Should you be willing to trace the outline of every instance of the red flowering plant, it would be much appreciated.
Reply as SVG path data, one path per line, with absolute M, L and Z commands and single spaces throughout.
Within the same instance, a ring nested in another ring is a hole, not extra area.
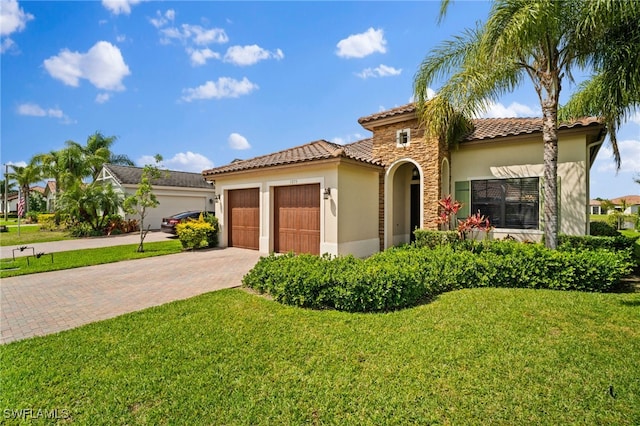
M 438 202 L 440 209 L 440 213 L 438 219 L 438 224 L 445 224 L 445 231 L 450 229 L 451 220 L 458 212 L 462 206 L 460 202 L 456 200 L 452 200 L 451 194 L 447 196 Z
M 464 220 L 459 220 L 458 231 L 461 239 L 466 240 L 469 235 L 473 241 L 475 238 L 479 232 L 486 232 L 487 237 L 492 228 L 489 218 L 482 215 L 479 210 L 476 214 L 470 216 Z

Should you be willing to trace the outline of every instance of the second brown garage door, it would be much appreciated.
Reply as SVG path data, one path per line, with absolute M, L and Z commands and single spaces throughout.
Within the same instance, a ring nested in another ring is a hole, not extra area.
M 309 185 L 301 185 L 276 187 L 274 191 L 274 205 L 275 209 L 274 222 L 275 233 L 274 240 L 274 251 L 281 253 L 289 252 L 319 254 L 320 250 L 320 184 L 311 184 Z
M 232 190 L 228 192 L 228 224 L 229 228 L 228 243 L 229 247 L 236 247 L 254 249 L 259 249 L 259 188 Z

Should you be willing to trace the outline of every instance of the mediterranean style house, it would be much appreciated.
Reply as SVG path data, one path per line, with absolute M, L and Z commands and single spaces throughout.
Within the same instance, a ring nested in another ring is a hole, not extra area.
M 159 203 L 158 207 L 149 209 L 145 221 L 145 227 L 150 224 L 150 229 L 157 230 L 161 228 L 162 218 L 186 211 L 213 211 L 215 190 L 212 185 L 204 180 L 201 174 L 188 172 L 165 170 L 166 174 L 162 177 L 153 181 L 153 191 Z M 141 179 L 143 168 L 110 164 L 104 164 L 96 180 L 106 184 L 111 183 L 114 189 L 120 192 L 126 197 L 135 193 Z M 126 214 L 121 210 L 120 215 L 126 218 L 138 218 L 134 215 Z
M 495 239 L 509 235 L 520 239 L 539 240 L 543 234 L 542 195 L 543 157 L 542 122 L 540 118 L 474 119 L 474 130 L 452 148 L 438 140 L 426 137 L 413 103 L 404 106 L 362 117 L 357 122 L 372 133 L 371 137 L 348 145 L 341 145 L 321 140 L 278 152 L 203 171 L 204 178 L 216 184 L 216 214 L 219 220 L 221 245 L 256 249 L 263 253 L 278 252 L 349 254 L 363 257 L 392 246 L 411 242 L 415 228 L 438 229 L 438 201 L 449 194 L 464 204 L 457 218 L 463 218 L 478 211 L 490 218 Z M 558 179 L 560 233 L 576 235 L 589 234 L 589 170 L 606 135 L 605 126 L 595 117 L 559 125 Z

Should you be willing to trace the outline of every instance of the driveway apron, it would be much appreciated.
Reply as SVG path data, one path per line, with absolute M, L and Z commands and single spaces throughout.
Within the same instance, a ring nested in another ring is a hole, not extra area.
M 0 343 L 6 343 L 31 337 L 45 335 L 77 327 L 85 324 L 177 300 L 188 298 L 211 291 L 239 286 L 242 278 L 255 264 L 261 255 L 257 251 L 234 248 L 225 248 L 176 254 L 52 272 L 34 274 L 2 279 L 0 283 L 0 308 L 1 312 Z

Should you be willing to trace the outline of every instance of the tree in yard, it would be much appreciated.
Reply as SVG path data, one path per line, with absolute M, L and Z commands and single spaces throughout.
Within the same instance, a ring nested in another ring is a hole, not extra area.
M 609 55 L 604 52 L 612 43 L 626 37 L 622 31 L 609 31 L 610 28 L 635 26 L 632 33 L 637 35 L 640 18 L 640 2 L 619 2 L 615 0 L 498 0 L 493 5 L 487 21 L 451 40 L 444 42 L 424 59 L 415 78 L 414 89 L 417 105 L 427 132 L 435 137 L 443 137 L 449 144 L 454 144 L 473 127 L 471 119 L 485 111 L 491 102 L 496 102 L 503 95 L 513 90 L 528 77 L 533 84 L 542 108 L 542 136 L 544 148 L 544 230 L 546 247 L 557 248 L 558 224 L 558 204 L 557 181 L 559 96 L 564 78 L 572 80 L 572 70 L 589 66 L 602 73 L 611 65 L 604 65 Z M 618 61 L 615 66 L 630 69 L 624 72 L 606 74 L 613 83 L 631 88 L 638 88 L 640 81 L 637 62 Z M 611 116 L 603 116 L 607 125 L 619 117 L 625 106 L 637 104 L 638 91 L 635 96 L 622 96 L 616 104 L 618 108 L 608 107 Z M 433 99 L 428 100 L 428 88 L 440 78 L 447 79 Z M 615 145 L 615 127 L 609 127 L 612 145 Z M 444 0 L 441 10 L 442 15 L 450 2 Z M 638 39 L 627 44 L 638 46 Z
M 74 224 L 84 223 L 89 224 L 96 233 L 101 234 L 107 225 L 110 216 L 118 213 L 119 209 L 123 204 L 122 195 L 118 192 L 114 191 L 112 185 L 102 185 L 97 183 L 85 184 L 79 183 L 62 192 L 59 201 L 59 211 L 67 215 Z
M 104 164 L 107 163 L 134 166 L 134 162 L 125 155 L 120 155 L 114 154 L 111 150 L 112 145 L 117 141 L 117 136 L 111 136 L 107 137 L 99 132 L 95 132 L 87 138 L 85 147 L 73 141 L 66 142 L 68 146 L 75 146 L 82 152 L 88 171 L 93 180 L 97 178 L 99 172 Z
M 30 189 L 31 185 L 40 181 L 42 177 L 39 168 L 33 164 L 28 164 L 25 166 L 10 165 L 13 171 L 8 174 L 7 178 L 15 180 L 25 200 L 25 212 L 29 210 L 29 203 Z
M 11 181 L 7 179 L 2 179 L 4 180 L 0 180 L 0 197 L 2 197 L 2 213 L 3 213 L 7 210 L 6 206 L 7 201 L 5 198 L 5 193 L 8 194 L 14 192 L 15 192 L 14 183 Z
M 140 242 L 136 252 L 144 252 L 143 242 L 150 228 L 148 224 L 146 231 L 144 227 L 144 220 L 148 213 L 148 209 L 157 207 L 159 203 L 153 191 L 153 181 L 162 177 L 166 173 L 158 167 L 162 160 L 162 156 L 157 153 L 154 157 L 156 162 L 154 165 L 146 164 L 143 169 L 140 182 L 134 195 L 127 197 L 124 202 L 124 208 L 127 213 L 139 215 L 140 225 Z

